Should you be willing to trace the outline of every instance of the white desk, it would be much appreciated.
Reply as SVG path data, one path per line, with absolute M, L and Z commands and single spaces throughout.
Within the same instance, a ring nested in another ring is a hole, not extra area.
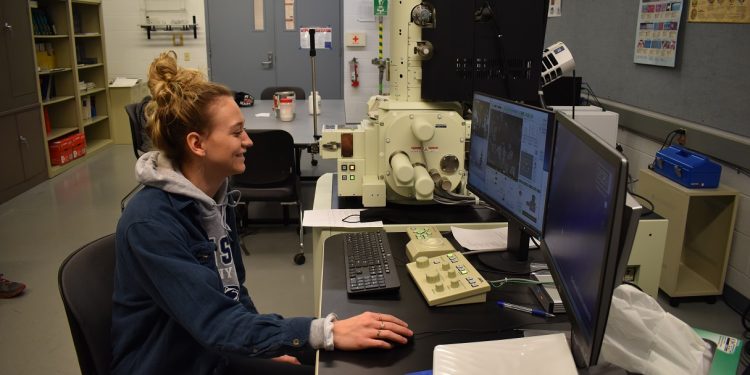
M 306 149 L 310 152 L 318 152 L 310 150 L 310 146 L 317 141 L 314 137 L 313 125 L 314 121 L 313 116 L 309 114 L 306 101 L 295 101 L 295 116 L 293 120 L 288 122 L 282 121 L 275 116 L 272 110 L 273 100 L 256 100 L 252 107 L 240 107 L 245 119 L 245 129 L 279 129 L 284 130 L 291 134 L 295 144 L 296 173 L 301 176 L 300 160 L 302 151 Z M 345 124 L 345 117 L 344 100 L 338 99 L 322 101 L 320 113 L 318 117 L 318 134 L 320 134 L 323 125 L 336 124 Z M 261 113 L 267 113 L 269 117 L 255 117 Z M 311 179 L 311 177 L 303 176 L 303 180 Z
M 295 102 L 295 116 L 293 120 L 288 122 L 282 121 L 275 116 L 272 110 L 273 100 L 256 100 L 254 106 L 250 107 L 240 107 L 245 118 L 245 129 L 281 129 L 290 133 L 298 147 L 311 145 L 316 141 L 313 136 L 313 116 L 308 113 L 307 101 L 299 100 Z M 321 112 L 318 117 L 318 134 L 320 134 L 323 124 L 345 124 L 345 117 L 344 100 L 338 99 L 332 99 L 321 101 Z M 268 113 L 270 117 L 255 117 L 260 113 Z

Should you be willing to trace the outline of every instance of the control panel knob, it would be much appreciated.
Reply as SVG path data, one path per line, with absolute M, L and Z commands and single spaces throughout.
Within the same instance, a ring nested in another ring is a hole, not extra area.
M 447 271 L 450 269 L 450 264 L 448 263 L 442 263 L 441 266 L 442 270 Z M 455 275 L 455 270 L 454 273 Z
M 437 271 L 433 269 L 426 271 L 426 279 L 428 283 L 435 283 L 439 281 L 440 279 L 439 275 Z
M 417 268 L 427 268 L 429 265 L 429 259 L 425 256 L 421 256 L 416 259 Z
M 435 285 L 435 291 L 440 292 L 444 291 L 445 287 L 443 283 L 440 282 Z
M 457 275 L 456 270 L 454 269 L 452 269 L 447 272 L 449 278 L 455 278 Z
M 451 279 L 450 285 L 452 288 L 456 288 L 459 287 L 460 283 L 458 279 L 453 279 L 452 281 Z

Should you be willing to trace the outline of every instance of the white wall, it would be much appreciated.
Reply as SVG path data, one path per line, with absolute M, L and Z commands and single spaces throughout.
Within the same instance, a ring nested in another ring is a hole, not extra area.
M 726 284 L 750 299 L 750 177 L 736 172 L 726 165 L 722 165 L 721 183 L 735 189 L 740 192 L 739 204 L 735 226 L 729 263 L 726 279 Z M 626 130 L 619 129 L 618 142 L 622 144 L 626 155 L 630 163 L 630 173 L 636 179 L 639 170 L 646 168 L 653 161 L 655 153 L 659 150 L 661 144 L 646 139 Z M 690 144 L 690 137 L 688 133 L 688 148 Z
M 159 53 L 173 49 L 178 55 L 178 61 L 181 66 L 192 67 L 207 73 L 207 63 L 204 0 L 175 0 L 170 3 L 184 5 L 185 11 L 167 12 L 149 12 L 150 17 L 156 24 L 160 18 L 166 23 L 176 19 L 184 19 L 191 23 L 194 14 L 198 25 L 198 39 L 193 39 L 192 31 L 170 32 L 162 31 L 152 32 L 151 40 L 147 39 L 146 31 L 137 26 L 146 23 L 145 0 L 128 1 L 116 0 L 102 0 L 102 6 L 104 19 L 105 41 L 107 55 L 108 73 L 110 79 L 120 76 L 146 79 L 148 67 L 152 61 Z M 172 46 L 172 33 L 182 33 L 184 44 L 180 46 Z M 191 61 L 184 61 L 187 53 Z
M 366 16 L 367 12 L 372 12 L 373 0 L 345 0 L 342 11 L 344 32 L 362 32 L 366 34 L 366 47 L 344 47 L 344 93 L 347 123 L 359 123 L 367 114 L 366 102 L 372 96 L 378 94 L 378 71 L 377 66 L 371 63 L 372 59 L 378 57 L 378 24 L 374 16 Z M 359 87 L 351 87 L 349 63 L 355 56 L 359 63 Z M 389 57 L 388 44 L 388 30 L 389 26 L 388 17 L 384 18 L 384 57 Z M 388 82 L 384 79 L 384 94 L 389 91 Z

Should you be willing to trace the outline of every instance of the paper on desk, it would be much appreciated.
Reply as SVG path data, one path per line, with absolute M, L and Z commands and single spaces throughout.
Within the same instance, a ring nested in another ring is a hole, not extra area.
M 262 112 L 264 113 L 257 113 L 256 112 L 255 117 L 263 117 L 267 118 L 270 117 L 270 113 L 266 112 Z
M 330 227 L 353 228 L 378 227 L 383 227 L 383 221 L 366 222 L 362 223 L 359 222 L 359 213 L 364 209 L 325 209 L 323 210 L 305 210 L 303 218 L 303 226 L 308 227 Z
M 574 375 L 578 373 L 569 347 L 564 334 L 558 333 L 549 335 L 490 341 L 440 345 L 435 347 L 433 353 L 433 375 L 444 375 L 502 373 L 517 374 L 549 374 Z
M 116 77 L 113 82 L 108 86 L 111 87 L 134 87 L 139 81 L 139 79 L 135 78 Z
M 507 250 L 507 227 L 496 228 L 492 229 L 466 229 L 452 226 L 451 231 L 457 242 L 463 247 L 469 250 Z

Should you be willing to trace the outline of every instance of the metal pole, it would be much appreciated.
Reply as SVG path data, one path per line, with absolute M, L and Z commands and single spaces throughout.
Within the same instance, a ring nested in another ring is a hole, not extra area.
M 317 121 L 318 117 L 317 101 L 316 74 L 316 69 L 315 58 L 316 54 L 315 45 L 315 29 L 311 27 L 308 31 L 310 38 L 310 53 L 312 76 L 312 94 L 310 98 L 313 102 L 313 122 L 314 130 L 313 134 L 316 141 L 320 138 L 318 131 Z

